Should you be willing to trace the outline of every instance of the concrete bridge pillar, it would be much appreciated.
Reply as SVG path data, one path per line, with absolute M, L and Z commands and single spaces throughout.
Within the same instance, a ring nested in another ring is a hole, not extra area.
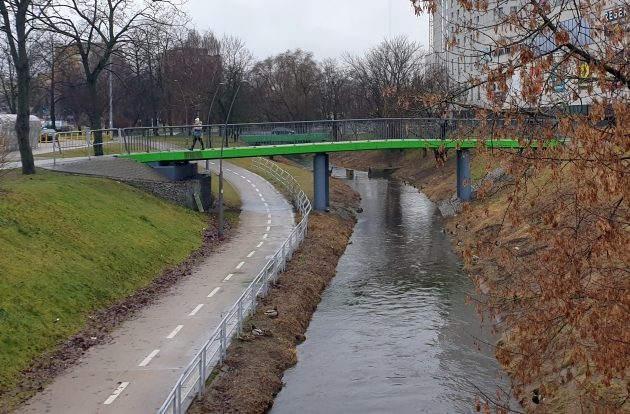
M 466 149 L 457 150 L 457 196 L 462 201 L 470 201 L 472 194 L 470 164 L 470 152 Z
M 319 153 L 314 156 L 313 164 L 314 184 L 314 201 L 313 206 L 316 211 L 328 211 L 330 206 L 329 201 L 329 156 L 325 153 Z

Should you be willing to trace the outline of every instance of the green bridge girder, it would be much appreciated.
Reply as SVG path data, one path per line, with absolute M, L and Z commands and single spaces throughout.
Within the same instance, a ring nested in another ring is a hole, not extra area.
M 235 147 L 224 148 L 222 152 L 219 148 L 192 151 L 186 150 L 162 151 L 124 154 L 119 154 L 118 157 L 132 159 L 143 163 L 154 162 L 168 162 L 239 158 L 282 155 L 312 154 L 351 151 L 378 150 L 429 149 L 436 149 L 442 147 L 450 149 L 469 149 L 477 147 L 479 140 L 475 139 L 453 140 L 429 139 L 391 139 L 387 140 L 351 141 L 308 143 Z M 518 149 L 524 147 L 518 140 L 510 139 L 483 140 L 487 148 Z M 558 141 L 545 142 L 545 147 L 552 147 L 558 145 Z M 528 147 L 537 147 L 537 143 L 533 142 Z

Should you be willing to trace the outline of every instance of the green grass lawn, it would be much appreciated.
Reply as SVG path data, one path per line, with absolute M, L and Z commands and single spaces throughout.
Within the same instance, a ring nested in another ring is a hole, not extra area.
M 238 193 L 232 185 L 224 178 L 223 188 L 224 186 L 224 206 L 229 209 L 240 209 L 242 204 L 240 197 Z M 217 174 L 211 174 L 211 184 L 213 199 L 218 201 L 219 187 L 219 179 Z
M 27 367 L 31 360 L 80 330 L 89 314 L 128 296 L 138 289 L 146 286 L 166 268 L 183 260 L 201 244 L 201 234 L 206 222 L 205 216 L 173 205 L 113 180 L 65 175 L 39 170 L 35 176 L 24 176 L 14 173 L 2 177 L 0 184 L 0 393 L 14 388 L 20 371 Z

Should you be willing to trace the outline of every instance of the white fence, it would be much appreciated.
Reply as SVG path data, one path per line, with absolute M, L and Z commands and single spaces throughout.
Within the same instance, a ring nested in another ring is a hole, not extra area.
M 301 220 L 287 239 L 245 290 L 234 305 L 230 309 L 198 353 L 185 369 L 160 409 L 157 414 L 181 414 L 185 412 L 197 396 L 202 397 L 205 390 L 205 383 L 215 365 L 223 361 L 231 337 L 237 333 L 241 333 L 244 320 L 255 311 L 257 298 L 266 296 L 270 282 L 275 282 L 278 276 L 285 268 L 287 261 L 291 259 L 293 252 L 300 246 L 307 232 L 308 220 L 311 209 L 311 203 L 292 176 L 274 163 L 265 159 L 256 158 L 253 165 L 267 178 L 284 188 L 290 195 L 294 205 L 301 215 Z

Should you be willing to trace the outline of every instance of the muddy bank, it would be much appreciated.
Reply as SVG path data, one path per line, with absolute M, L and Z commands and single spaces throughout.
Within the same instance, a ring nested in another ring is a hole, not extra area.
M 325 214 L 313 213 L 309 223 L 309 233 L 299 251 L 295 253 L 285 272 L 281 274 L 279 280 L 259 306 L 250 323 L 246 324 L 246 334 L 239 340 L 234 340 L 228 349 L 226 360 L 212 375 L 206 397 L 192 406 L 188 413 L 265 413 L 273 403 L 274 397 L 281 390 L 283 372 L 297 362 L 296 346 L 304 340 L 304 334 L 321 298 L 321 293 L 335 274 L 337 262 L 344 252 L 356 220 L 353 213 L 359 202 L 358 195 L 343 183 L 333 179 L 331 183 L 331 212 Z M 252 324 L 268 332 L 269 336 L 258 337 L 250 334 Z M 276 307 L 279 315 L 275 318 L 268 318 L 263 311 Z
M 191 274 L 193 269 L 215 250 L 220 245 L 229 239 L 231 231 L 236 225 L 238 218 L 238 212 L 229 212 L 226 216 L 226 224 L 224 236 L 219 238 L 215 221 L 213 217 L 208 218 L 206 230 L 204 231 L 202 245 L 196 250 L 183 262 L 166 270 L 148 286 L 122 301 L 114 304 L 89 316 L 85 326 L 81 331 L 72 337 L 58 344 L 54 349 L 34 360 L 30 367 L 23 371 L 21 380 L 16 387 L 0 395 L 0 413 L 25 401 L 36 393 L 43 390 L 44 386 L 68 368 L 78 363 L 87 350 L 93 346 L 108 342 L 111 338 L 111 332 L 121 324 L 135 316 L 138 311 L 151 304 L 165 292 L 182 279 Z

